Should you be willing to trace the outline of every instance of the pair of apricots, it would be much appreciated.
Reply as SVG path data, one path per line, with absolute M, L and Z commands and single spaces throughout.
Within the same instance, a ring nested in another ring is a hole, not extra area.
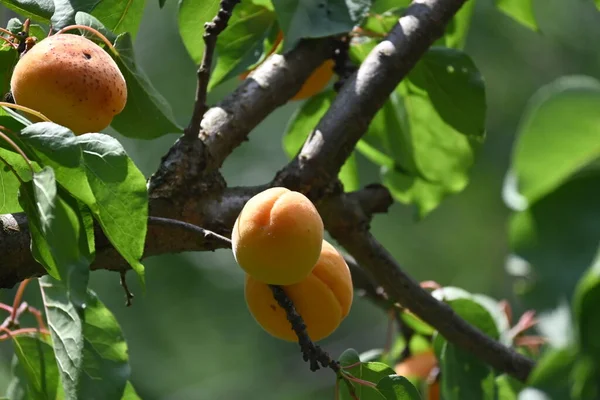
M 269 285 L 281 285 L 305 323 L 309 337 L 315 341 L 321 340 L 334 332 L 349 312 L 353 297 L 353 287 L 349 269 L 343 257 L 333 246 L 323 239 L 324 229 L 322 219 L 312 202 L 302 194 L 280 187 L 274 187 L 266 190 L 253 197 L 245 204 L 234 225 L 232 235 L 232 248 L 235 259 L 246 273 L 245 286 L 245 298 L 250 312 L 261 327 L 275 337 L 289 341 L 298 341 L 284 311 L 274 298 Z

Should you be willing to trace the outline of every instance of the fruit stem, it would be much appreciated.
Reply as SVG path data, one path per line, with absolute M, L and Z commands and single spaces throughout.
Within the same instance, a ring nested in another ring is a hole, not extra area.
M 55 35 L 67 32 L 67 31 L 75 29 L 85 30 L 91 32 L 103 41 L 114 55 L 118 56 L 119 54 L 112 44 L 102 33 L 95 29 L 89 26 L 81 25 L 75 24 L 77 25 L 70 25 L 59 30 Z
M 4 33 L 10 36 L 14 39 L 18 39 L 17 35 L 16 35 L 13 33 L 4 28 L 0 28 L 0 32 Z
M 16 104 L 9 103 L 5 102 L 0 102 L 0 107 L 5 107 L 18 110 L 23 111 L 36 117 L 46 122 L 52 122 L 51 120 L 41 113 L 27 107 Z
M 21 282 L 19 286 L 13 302 L 11 317 L 11 322 L 14 323 L 17 317 L 17 310 L 21 302 L 23 295 L 24 291 L 26 287 L 30 281 L 30 279 L 25 279 L 25 280 Z
M 0 138 L 3 139 L 17 151 L 27 163 L 31 171 L 32 176 L 35 172 L 32 165 L 30 160 L 19 146 L 3 132 L 0 129 Z M 12 171 L 20 182 L 23 183 L 22 179 L 9 163 L 1 157 L 0 158 L 7 166 L 9 166 Z
M 12 47 L 16 49 L 17 47 L 17 45 L 16 44 L 12 42 L 8 39 L 6 37 L 0 36 L 0 39 L 8 44 Z

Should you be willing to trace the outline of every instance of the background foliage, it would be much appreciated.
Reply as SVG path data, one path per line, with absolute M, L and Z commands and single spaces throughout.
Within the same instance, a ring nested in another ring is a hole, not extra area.
M 520 141 L 513 151 L 518 130 L 535 129 L 535 123 L 555 125 L 557 119 L 530 122 L 522 115 L 534 105 L 526 103 L 538 89 L 565 75 L 583 75 L 599 78 L 600 58 L 589 40 L 600 36 L 600 15 L 591 1 L 544 0 L 544 6 L 515 14 L 510 1 L 498 1 L 505 14 L 499 12 L 490 1 L 480 0 L 477 4 L 465 48 L 485 79 L 488 110 L 486 125 L 487 134 L 465 190 L 447 199 L 441 206 L 419 221 L 415 209 L 396 203 L 387 217 L 375 217 L 374 233 L 412 275 L 420 280 L 433 279 L 445 286 L 458 286 L 474 292 L 511 300 L 517 315 L 530 306 L 547 313 L 539 328 L 555 343 L 567 343 L 575 333 L 566 325 L 553 322 L 565 315 L 564 302 L 570 300 L 581 273 L 593 263 L 598 241 L 598 211 L 592 200 L 598 196 L 598 178 L 591 174 L 574 179 L 537 203 L 537 197 L 553 183 L 524 194 L 533 206 L 528 212 L 511 212 L 502 199 L 518 210 L 521 199 L 514 200 L 504 185 L 512 156 L 518 160 L 519 149 L 541 144 Z M 128 341 L 133 384 L 143 399 L 235 398 L 284 399 L 330 398 L 332 390 L 329 372 L 312 374 L 300 358 L 295 345 L 276 342 L 258 327 L 247 312 L 243 299 L 243 277 L 229 251 L 157 257 L 145 261 L 147 290 L 143 297 L 137 282 L 131 279 L 137 297 L 133 308 L 126 308 L 116 274 L 100 271 L 89 275 L 91 286 L 117 318 Z M 172 107 L 173 117 L 165 115 L 161 122 L 174 128 L 185 125 L 190 114 L 195 86 L 195 65 L 179 35 L 177 4 L 169 1 L 161 11 L 155 2 L 133 2 L 144 13 L 134 47 L 137 63 Z M 230 185 L 262 184 L 288 159 L 281 145 L 281 134 L 301 102 L 292 102 L 281 108 L 260 125 L 245 144 L 227 159 L 223 172 Z M 384 346 L 386 316 L 358 297 L 348 320 L 323 345 L 336 357 L 349 346 L 361 351 Z M 176 136 L 171 134 L 151 142 L 117 136 L 146 177 L 152 172 Z M 549 259 L 555 260 L 534 290 L 529 290 L 529 281 L 517 278 L 530 275 L 522 259 L 507 256 L 512 250 L 535 265 Z M 358 151 L 356 161 L 361 184 L 377 180 L 380 172 Z M 223 85 L 216 87 L 209 97 L 213 103 L 235 87 L 237 71 L 222 71 Z M 11 346 L 3 342 L 0 392 L 5 392 L 10 375 Z M 128 21 L 109 27 L 119 34 L 138 22 Z M 580 311 L 595 302 L 582 294 L 577 299 Z M 592 287 L 597 280 L 597 268 L 591 270 L 584 284 Z M 525 174 L 528 166 L 517 163 L 512 173 Z M 181 31 L 182 36 L 202 34 L 198 28 Z M 15 293 L 2 291 L 2 300 L 8 303 Z M 556 355 L 570 362 L 573 358 L 565 351 Z M 194 7 L 194 0 L 185 0 L 181 7 Z M 14 16 L 2 7 L 3 20 Z M 99 18 L 107 10 L 98 9 L 91 13 Z M 28 288 L 28 300 L 38 292 L 32 287 Z M 196 60 L 201 54 L 201 48 L 190 52 Z M 525 25 L 519 24 L 505 15 L 511 14 Z M 206 9 L 207 20 L 216 12 Z M 571 115 L 582 108 L 563 111 Z M 549 384 L 542 375 L 539 385 Z M 533 238 L 543 246 L 531 246 Z M 124 37 L 123 48 L 131 47 Z M 565 227 L 558 233 L 552 226 Z M 586 89 L 583 96 L 595 96 Z M 584 340 L 592 350 L 598 348 Z M 41 301 L 29 301 L 41 307 Z

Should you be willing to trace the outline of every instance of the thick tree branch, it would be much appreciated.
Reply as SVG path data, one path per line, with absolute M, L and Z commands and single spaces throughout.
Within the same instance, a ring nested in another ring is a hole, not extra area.
M 503 371 L 525 382 L 535 362 L 492 339 L 459 317 L 448 305 L 437 300 L 421 287 L 418 282 L 404 272 L 389 253 L 372 235 L 368 229 L 368 219 L 357 212 L 350 202 L 344 201 L 341 196 L 327 203 L 323 213 L 326 228 L 341 245 L 346 248 L 358 263 L 367 270 L 384 289 L 388 296 L 434 327 L 450 342 L 470 352 L 499 371 Z
M 292 162 L 281 171 L 276 181 L 281 186 L 316 190 L 327 185 L 336 178 L 342 166 L 366 131 L 374 116 L 387 100 L 392 92 L 434 42 L 443 35 L 446 25 L 467 0 L 415 0 L 385 39 L 374 48 L 353 75 L 346 81 L 332 105 L 313 131 L 299 153 Z

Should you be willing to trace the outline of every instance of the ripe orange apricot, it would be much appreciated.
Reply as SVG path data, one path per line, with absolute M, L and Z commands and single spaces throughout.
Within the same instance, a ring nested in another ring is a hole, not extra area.
M 407 358 L 403 361 L 395 366 L 395 371 L 397 375 L 413 378 L 426 379 L 437 364 L 437 360 L 433 351 L 428 351 L 419 353 Z
M 303 100 L 321 92 L 328 84 L 334 73 L 334 60 L 328 59 L 312 73 L 295 96 L 290 100 Z
M 235 259 L 242 268 L 256 280 L 270 284 L 281 285 L 289 285 L 299 282 L 309 275 L 320 255 L 323 238 L 323 222 L 317 210 L 311 201 L 301 193 L 292 191 L 282 187 L 274 187 L 266 190 L 253 197 L 245 204 L 234 225 L 232 235 L 232 247 Z
M 40 112 L 54 122 L 70 129 L 76 134 L 101 131 L 109 125 L 114 117 L 124 109 L 127 98 L 127 89 L 125 80 L 116 63 L 101 47 L 83 36 L 60 33 L 43 39 L 26 52 L 16 65 L 11 80 L 11 90 L 16 104 L 25 106 Z
M 353 289 L 351 276 L 348 267 L 340 253 L 328 242 L 323 241 L 321 255 L 310 275 L 300 282 L 295 284 L 283 287 L 284 291 L 294 304 L 295 308 L 305 322 L 309 337 L 315 342 L 328 336 L 335 331 L 342 321 L 349 313 L 353 297 Z M 277 303 L 268 285 L 255 279 L 247 274 L 245 284 L 245 297 L 249 310 L 259 325 L 266 331 L 275 337 L 288 341 L 297 342 L 297 337 L 292 329 L 285 312 Z

